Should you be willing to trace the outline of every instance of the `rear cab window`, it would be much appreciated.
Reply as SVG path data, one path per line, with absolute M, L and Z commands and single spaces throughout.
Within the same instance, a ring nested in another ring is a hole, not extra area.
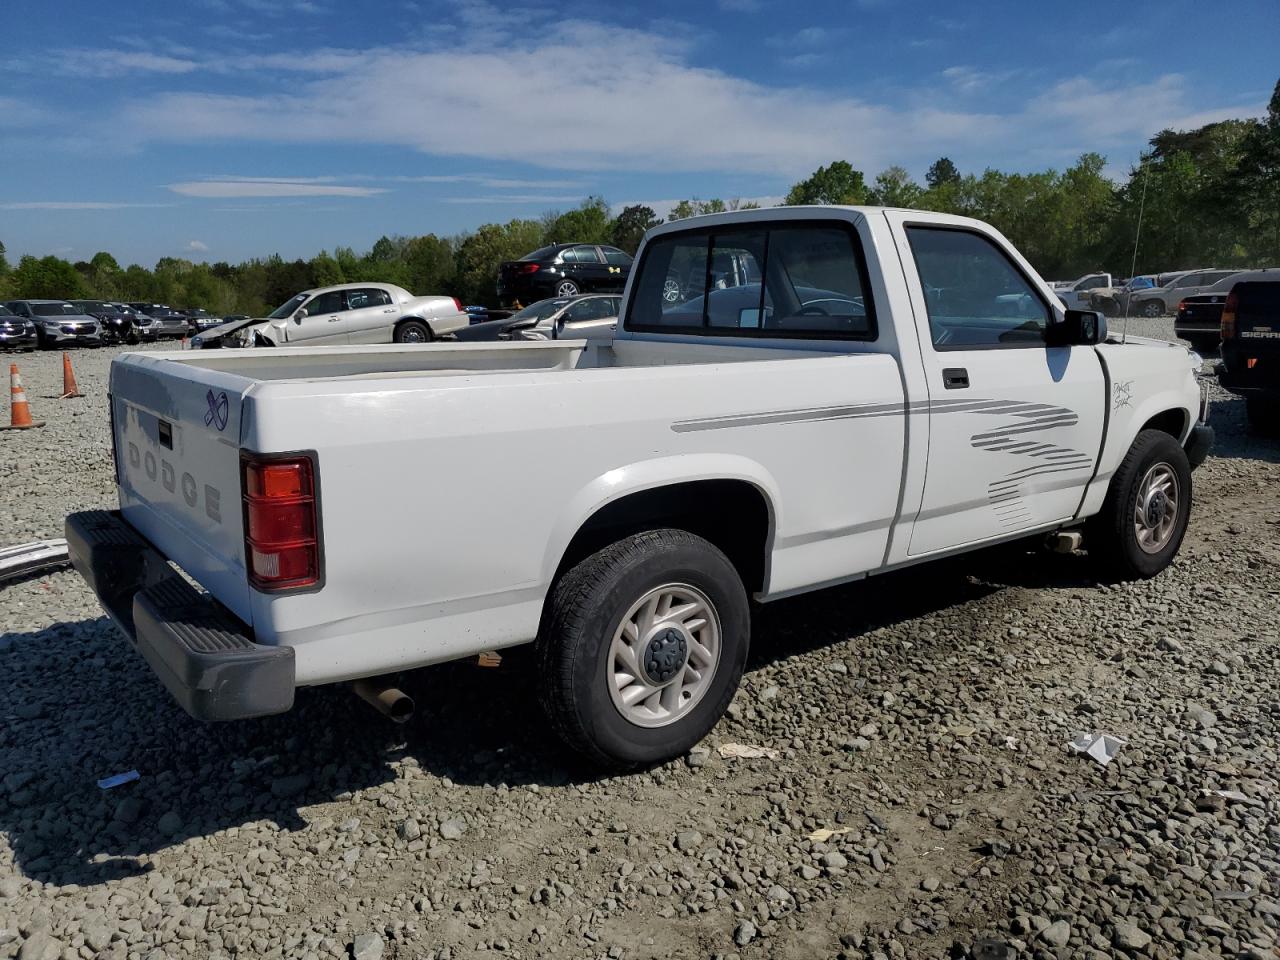
M 875 316 L 862 246 L 852 225 L 839 221 L 824 223 L 782 221 L 771 223 L 729 224 L 663 235 L 645 245 L 623 326 L 625 330 L 704 335 L 875 340 Z

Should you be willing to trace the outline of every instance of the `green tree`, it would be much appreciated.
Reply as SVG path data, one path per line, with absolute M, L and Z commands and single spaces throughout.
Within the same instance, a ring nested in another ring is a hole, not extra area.
M 785 199 L 786 205 L 837 204 L 853 205 L 867 203 L 867 190 L 862 172 L 853 168 L 847 161 L 840 160 L 819 168 L 809 177 L 792 186 Z
M 51 255 L 40 258 L 24 254 L 8 280 L 13 297 L 21 299 L 73 299 L 86 297 L 89 292 L 83 279 L 69 261 Z
M 651 207 L 644 205 L 631 205 L 624 208 L 612 222 L 609 241 L 613 245 L 631 254 L 635 253 L 646 231 L 663 222 Z
M 879 205 L 904 208 L 913 208 L 919 206 L 924 190 L 912 180 L 908 172 L 900 166 L 891 166 L 876 176 L 873 186 L 868 194 L 867 202 Z
M 457 294 L 467 303 L 496 305 L 496 281 L 499 264 L 506 260 L 514 260 L 535 249 L 543 242 L 543 225 L 537 221 L 516 219 L 504 225 L 486 224 L 465 238 L 458 247 L 456 287 Z
M 1253 251 L 1256 261 L 1280 265 L 1280 81 L 1277 82 L 1270 99 L 1266 117 L 1252 127 L 1242 139 L 1239 164 L 1232 178 L 1232 185 L 1237 191 L 1248 229 L 1259 238 Z
M 949 158 L 944 156 L 938 159 L 931 164 L 926 174 L 926 184 L 932 190 L 948 184 L 960 184 L 961 176 L 955 164 Z
M 696 197 L 678 202 L 669 213 L 668 220 L 673 221 L 714 213 L 723 212 L 728 208 L 722 200 L 716 198 L 705 200 L 701 200 Z
M 413 292 L 420 295 L 447 294 L 453 291 L 456 272 L 456 264 L 453 246 L 446 240 L 432 234 L 411 238 L 404 247 L 403 256 L 406 269 L 406 286 Z
M 611 224 L 608 205 L 602 197 L 592 196 L 583 201 L 577 209 L 562 213 L 555 213 L 548 216 L 543 239 L 545 243 L 609 243 Z

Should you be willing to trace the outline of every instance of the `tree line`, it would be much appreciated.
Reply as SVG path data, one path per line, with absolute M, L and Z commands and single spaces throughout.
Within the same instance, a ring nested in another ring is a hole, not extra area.
M 1280 266 L 1280 81 L 1264 117 L 1215 122 L 1190 131 L 1165 130 L 1156 135 L 1121 184 L 1106 178 L 1104 156 L 1086 152 L 1068 169 L 1025 174 L 995 170 L 964 174 L 945 156 L 932 163 L 921 185 L 903 167 L 891 166 L 870 180 L 845 160 L 834 160 L 790 188 L 785 204 L 877 204 L 961 214 L 988 221 L 1004 233 L 1045 278 L 1064 279 L 1099 270 L 1127 276 L 1136 248 L 1136 274 L 1200 267 Z M 383 236 L 364 254 L 345 246 L 293 261 L 274 255 L 233 264 L 164 257 L 151 269 L 135 264 L 124 267 L 107 251 L 75 264 L 55 256 L 25 256 L 10 266 L 0 242 L 0 298 L 92 298 L 204 307 L 214 313 L 260 315 L 303 289 L 344 282 L 379 281 L 398 284 L 416 293 L 454 294 L 466 303 L 495 304 L 497 265 L 552 242 L 605 243 L 634 253 L 645 231 L 663 222 L 649 206 L 630 205 L 614 216 L 604 198 L 593 195 L 572 210 L 489 224 L 459 236 Z M 748 202 L 690 198 L 675 205 L 668 219 L 757 206 Z

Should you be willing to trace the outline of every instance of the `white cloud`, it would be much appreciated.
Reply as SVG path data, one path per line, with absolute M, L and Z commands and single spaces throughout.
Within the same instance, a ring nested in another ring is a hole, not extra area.
M 208 245 L 199 240 L 190 240 L 183 249 L 192 252 L 207 252 L 209 249 Z
M 269 177 L 240 179 L 220 178 L 179 182 L 166 185 L 168 190 L 178 194 L 191 197 L 225 199 L 233 198 L 306 197 L 369 197 L 388 192 L 385 188 L 370 187 L 333 183 L 330 178 L 319 177 L 294 179 Z
M 448 204 L 462 205 L 471 204 L 552 204 L 577 203 L 583 199 L 581 195 L 566 195 L 558 196 L 506 194 L 502 195 L 459 197 L 442 198 L 441 202 Z
M 1077 76 L 1040 90 L 1005 91 L 1021 99 L 997 112 L 976 109 L 959 95 L 1002 83 L 1008 76 L 957 64 L 942 74 L 947 83 L 898 90 L 892 104 L 776 80 L 765 84 L 696 64 L 680 32 L 644 31 L 583 22 L 563 23 L 509 43 L 519 17 L 480 0 L 464 0 L 456 19 L 462 24 L 446 44 L 347 50 L 324 49 L 254 58 L 209 56 L 208 71 L 247 71 L 262 94 L 227 93 L 226 80 L 214 75 L 196 89 L 154 93 L 133 100 L 105 121 L 129 140 L 177 142 L 331 144 L 336 130 L 358 131 L 363 144 L 413 148 L 429 155 L 528 164 L 568 171 L 703 171 L 796 178 L 837 157 L 871 173 L 896 162 L 921 171 L 939 154 L 988 160 L 994 144 L 1008 166 L 1061 162 L 1082 150 L 1132 146 L 1166 125 L 1241 108 L 1203 108 L 1181 77 L 1172 74 L 1139 84 Z M 170 189 L 188 196 L 368 196 L 379 188 L 339 183 L 245 178 L 241 193 L 221 180 L 172 184 Z M 420 178 L 419 182 L 474 183 L 489 189 L 564 190 L 576 181 L 528 182 L 466 174 L 456 179 Z M 573 101 L 572 115 L 550 123 L 540 105 Z M 802 39 L 820 43 L 823 32 L 805 30 Z
M 39 63 L 40 70 L 52 70 L 73 76 L 94 77 L 112 77 L 135 73 L 142 73 L 178 75 L 192 73 L 201 67 L 194 59 L 140 51 L 118 50 L 85 50 L 73 49 L 61 51 L 54 57 L 42 58 Z
M 23 202 L 0 203 L 0 209 L 9 210 L 114 210 L 130 208 L 161 208 L 171 206 L 171 204 L 94 201 L 31 201 Z

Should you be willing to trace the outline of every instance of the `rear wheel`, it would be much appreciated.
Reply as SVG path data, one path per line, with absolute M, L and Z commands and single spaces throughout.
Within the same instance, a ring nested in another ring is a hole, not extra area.
M 579 286 L 575 281 L 568 279 L 564 279 L 559 282 L 556 287 L 556 295 L 559 297 L 569 297 L 576 296 L 581 292 Z
M 598 551 L 566 572 L 555 585 L 545 609 L 537 646 L 542 702 L 552 725 L 566 744 L 596 764 L 614 767 L 648 765 L 679 756 L 704 737 L 722 715 L 737 688 L 745 663 L 749 640 L 749 609 L 742 581 L 729 559 L 710 542 L 682 530 L 662 529 L 635 534 Z
M 429 326 L 422 321 L 410 320 L 401 324 L 396 328 L 394 339 L 396 343 L 426 343 L 431 341 L 433 337 Z
M 1141 312 L 1144 317 L 1149 318 L 1158 318 L 1164 315 L 1165 312 L 1163 303 L 1159 300 L 1148 300 L 1142 304 Z
M 1190 466 L 1184 450 L 1174 437 L 1161 431 L 1145 430 L 1138 435 L 1113 478 L 1101 511 L 1087 523 L 1086 532 L 1089 555 L 1105 579 L 1127 580 L 1153 577 L 1169 565 L 1180 547 L 1189 520 L 1192 490 Z

